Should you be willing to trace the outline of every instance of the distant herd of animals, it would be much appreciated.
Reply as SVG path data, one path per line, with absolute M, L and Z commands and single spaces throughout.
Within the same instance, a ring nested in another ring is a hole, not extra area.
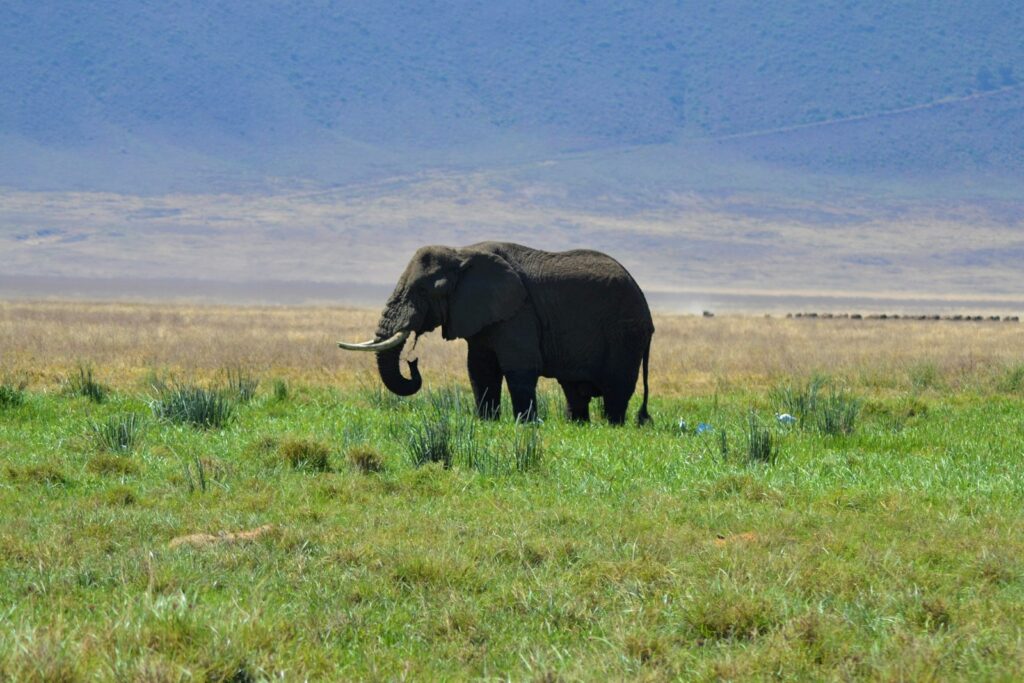
M 1019 322 L 1019 316 L 1015 315 L 1011 316 L 989 315 L 990 316 L 957 314 L 951 315 L 927 314 L 877 314 L 841 313 L 837 314 L 831 313 L 787 313 L 785 318 L 804 318 L 868 320 L 899 320 L 968 321 Z

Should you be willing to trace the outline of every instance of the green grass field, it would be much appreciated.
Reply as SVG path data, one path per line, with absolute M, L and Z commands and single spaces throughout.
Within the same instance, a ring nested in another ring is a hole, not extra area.
M 91 393 L 81 372 L 63 389 L 4 386 L 0 408 L 0 680 L 25 680 L 504 679 L 743 679 L 1017 680 L 1024 676 L 1024 393 L 1012 373 L 998 386 L 947 391 L 923 386 L 839 394 L 834 405 L 847 419 L 825 419 L 827 391 L 795 426 L 780 425 L 774 414 L 793 407 L 807 385 L 796 381 L 788 404 L 782 392 L 724 388 L 714 394 L 653 400 L 654 427 L 568 424 L 560 417 L 561 397 L 546 394 L 539 427 L 473 419 L 464 390 L 448 387 L 401 401 L 375 389 L 346 390 L 263 381 L 247 402 L 244 372 L 233 376 L 222 411 L 222 428 L 177 423 L 169 403 L 154 411 L 155 390 L 143 386 Z

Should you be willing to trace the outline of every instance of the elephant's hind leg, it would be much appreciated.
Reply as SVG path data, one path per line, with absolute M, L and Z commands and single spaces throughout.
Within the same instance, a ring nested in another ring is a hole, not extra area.
M 629 397 L 623 397 L 615 395 L 606 395 L 604 399 L 604 413 L 610 425 L 620 425 L 624 424 Z
M 569 420 L 582 423 L 589 422 L 589 404 L 592 396 L 592 392 L 588 382 L 569 381 L 559 381 L 565 395 L 567 406 L 567 416 Z
M 637 373 L 634 369 L 628 375 L 610 378 L 602 388 L 602 392 L 604 399 L 604 413 L 609 423 L 615 425 L 620 425 L 624 424 L 629 401 L 634 393 L 637 379 Z
M 500 415 L 502 373 L 500 369 L 496 354 L 490 349 L 470 341 L 467 363 L 470 380 L 477 408 L 477 414 L 483 419 L 498 419 Z

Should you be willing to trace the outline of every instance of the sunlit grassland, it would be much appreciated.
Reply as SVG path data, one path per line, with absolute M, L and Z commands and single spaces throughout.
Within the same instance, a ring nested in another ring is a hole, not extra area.
M 334 343 L 339 339 L 361 341 L 373 335 L 378 317 L 377 311 L 320 307 L 240 307 L 207 305 L 0 301 L 0 359 L 4 371 L 32 381 L 35 386 L 56 386 L 84 366 L 94 368 L 97 380 L 113 387 L 132 388 L 147 384 L 152 373 L 221 380 L 230 369 L 243 367 L 265 378 L 279 377 L 309 385 L 355 388 L 376 385 L 372 361 L 366 355 L 341 352 Z M 726 388 L 769 388 L 781 380 L 823 372 L 870 390 L 905 390 L 910 382 L 921 388 L 986 390 L 1024 360 L 1024 328 L 1018 323 L 891 320 L 792 319 L 733 316 L 715 317 L 656 315 L 651 365 L 652 389 L 655 395 L 703 395 Z M 416 354 L 428 385 L 466 385 L 464 342 L 443 342 L 435 332 L 417 342 Z
M 1019 326 L 994 324 L 659 318 L 653 363 L 653 428 L 568 425 L 561 416 L 562 399 L 545 383 L 541 426 L 515 425 L 507 411 L 497 424 L 472 418 L 458 351 L 425 338 L 420 355 L 431 389 L 407 400 L 389 396 L 361 366 L 371 359 L 318 347 L 340 337 L 365 338 L 374 314 L 316 309 L 85 307 L 38 305 L 13 314 L 9 303 L 0 319 L 4 383 L 12 397 L 0 409 L 0 679 L 254 680 L 447 678 L 592 679 L 821 678 L 1011 680 L 1024 676 L 1024 377 Z M 852 430 L 829 435 L 811 418 L 786 427 L 774 419 L 817 373 L 860 402 Z M 154 416 L 162 376 L 216 390 L 233 407 L 222 428 L 202 428 Z M 413 436 L 442 418 L 450 421 L 453 466 L 414 465 Z M 67 380 L 87 365 L 109 390 L 102 403 L 68 390 Z M 751 460 L 748 439 L 752 416 L 779 447 L 773 463 Z M 170 546 L 179 536 L 253 530 L 272 527 L 256 538 Z M 254 398 L 239 401 L 240 373 L 260 380 Z M 519 458 L 535 436 L 536 459 Z

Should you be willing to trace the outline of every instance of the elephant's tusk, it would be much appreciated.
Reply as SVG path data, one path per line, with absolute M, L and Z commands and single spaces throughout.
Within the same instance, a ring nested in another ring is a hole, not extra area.
M 338 347 L 348 350 L 370 352 L 377 352 L 387 350 L 395 347 L 403 343 L 411 332 L 403 331 L 395 334 L 386 340 L 378 341 L 370 340 L 360 343 L 355 343 L 338 342 Z

